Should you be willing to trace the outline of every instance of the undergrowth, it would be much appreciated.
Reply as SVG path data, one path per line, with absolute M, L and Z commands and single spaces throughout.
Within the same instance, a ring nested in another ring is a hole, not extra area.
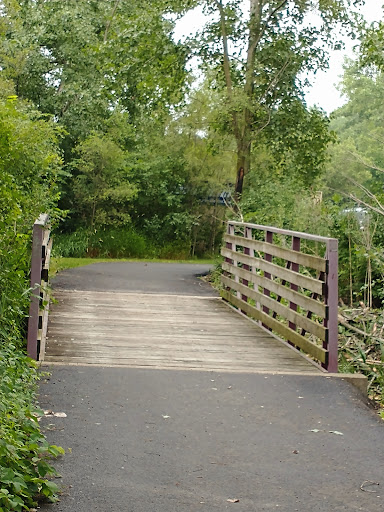
M 55 256 L 78 258 L 112 258 L 116 259 L 121 258 L 152 258 L 176 260 L 180 260 L 189 259 L 191 247 L 189 242 L 180 240 L 175 240 L 156 244 L 147 237 L 137 232 L 131 227 L 124 229 L 111 228 L 92 232 L 82 229 L 80 229 L 72 233 L 56 233 L 54 236 L 54 252 Z
M 64 453 L 63 449 L 53 445 L 49 445 L 40 431 L 38 418 L 42 415 L 36 405 L 36 386 L 38 378 L 38 372 L 33 362 L 19 351 L 16 346 L 9 344 L 0 348 L 0 373 L 1 377 L 0 386 L 0 512 L 11 511 L 20 512 L 36 506 L 38 501 L 45 499 L 56 502 L 58 489 L 56 484 L 50 478 L 56 476 L 56 472 L 50 463 L 50 459 Z
M 384 420 L 384 312 L 380 310 L 374 310 L 361 304 L 360 307 L 352 308 L 348 308 L 344 307 L 339 309 L 339 367 L 341 372 L 357 373 L 362 373 L 368 377 L 368 394 L 370 398 L 380 405 L 382 409 L 381 414 Z

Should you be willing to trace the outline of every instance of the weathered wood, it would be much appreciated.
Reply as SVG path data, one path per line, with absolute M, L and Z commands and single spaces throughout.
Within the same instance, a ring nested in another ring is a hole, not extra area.
M 226 290 L 222 290 L 221 294 L 223 298 L 243 311 L 245 311 L 248 316 L 262 322 L 269 327 L 275 332 L 287 339 L 322 363 L 327 363 L 328 351 L 311 342 L 291 329 L 287 326 L 260 310 L 259 310 L 242 300 L 236 297 Z
M 31 294 L 28 323 L 27 340 L 27 355 L 33 359 L 38 360 L 43 357 L 43 353 L 40 355 L 41 350 L 44 350 L 45 342 L 44 338 L 46 333 L 47 322 L 49 301 L 47 297 L 47 291 L 46 284 L 48 281 L 48 274 L 51 244 L 49 244 L 50 236 L 49 215 L 43 214 L 34 222 L 32 237 L 31 274 Z
M 281 343 L 251 321 L 233 311 L 219 298 L 201 298 L 170 295 L 90 292 L 55 290 L 56 303 L 52 305 L 49 323 L 45 361 L 50 363 L 115 365 L 133 367 L 198 369 L 227 371 L 307 373 L 320 373 L 319 369 L 307 361 L 296 351 Z
M 303 232 L 299 232 L 278 228 L 271 226 L 267 226 L 249 223 L 240 222 L 236 221 L 229 221 L 228 224 L 233 228 L 237 226 L 243 229 L 246 227 L 257 230 L 262 231 L 269 231 L 269 232 L 285 236 L 296 237 L 303 239 L 322 243 L 326 244 L 332 241 L 337 241 L 336 239 L 310 234 Z
M 236 283 L 233 279 L 223 276 L 221 277 L 223 285 L 237 291 L 239 291 L 250 298 L 258 302 L 262 301 L 265 306 L 299 327 L 325 341 L 327 340 L 327 329 L 321 325 L 293 310 L 272 298 L 266 296 L 259 292 L 239 283 Z
M 224 242 L 228 242 L 238 246 L 240 246 L 251 249 L 257 252 L 267 253 L 279 258 L 310 268 L 323 272 L 326 272 L 326 260 L 320 257 L 299 252 L 263 241 L 255 240 L 239 236 L 226 234 L 224 237 Z
M 311 312 L 323 318 L 327 317 L 327 306 L 320 302 L 293 290 L 273 280 L 268 280 L 268 286 L 271 292 L 289 301 L 295 302 L 299 306 L 306 310 Z M 243 269 L 239 267 L 235 267 L 223 261 L 222 266 L 223 270 L 233 274 L 236 274 L 240 277 L 247 280 L 257 286 L 263 287 L 265 284 L 264 278 L 259 274 Z
M 319 280 L 295 272 L 259 258 L 253 258 L 241 253 L 232 251 L 222 247 L 221 253 L 224 257 L 237 260 L 237 261 L 271 274 L 276 277 L 280 278 L 290 283 L 294 283 L 298 286 L 306 289 L 320 295 L 324 295 L 325 283 Z M 269 279 L 265 279 L 263 286 L 268 290 Z

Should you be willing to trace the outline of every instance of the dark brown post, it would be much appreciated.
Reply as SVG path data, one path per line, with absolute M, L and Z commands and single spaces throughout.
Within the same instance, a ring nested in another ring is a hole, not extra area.
M 293 236 L 292 239 L 292 249 L 296 251 L 300 252 L 301 239 L 297 236 Z M 292 262 L 291 263 L 291 269 L 296 272 L 299 272 L 299 264 Z M 297 311 L 297 306 L 294 302 L 290 302 L 290 309 L 296 311 Z M 295 284 L 291 283 L 290 288 L 295 291 L 298 291 L 298 286 Z M 289 322 L 289 327 L 294 330 L 296 330 L 296 324 Z
M 273 242 L 273 232 L 269 231 L 266 231 L 265 237 L 265 241 L 268 243 L 272 244 Z M 265 260 L 269 262 L 272 262 L 272 256 L 271 254 L 265 253 Z M 270 296 L 270 292 L 271 291 L 266 288 L 264 288 L 263 292 L 265 296 Z M 264 277 L 268 279 L 271 279 L 271 274 L 267 272 L 264 272 Z M 269 314 L 269 308 L 265 306 L 263 306 L 263 312 L 267 314 Z M 263 324 L 262 325 L 269 330 L 272 330 L 267 326 Z
M 336 373 L 338 370 L 338 239 L 330 239 L 327 244 L 327 253 L 326 258 L 328 261 L 328 267 L 326 275 L 326 287 L 325 304 L 328 305 L 328 317 L 324 322 L 325 326 L 329 328 L 328 337 L 328 342 L 324 342 L 324 348 L 328 348 L 328 364 L 323 366 L 330 372 Z
M 250 239 L 252 239 L 252 229 L 246 226 L 244 230 L 244 237 Z M 250 250 L 248 247 L 244 247 L 244 254 L 246 255 L 250 255 Z M 248 280 L 244 279 L 242 279 L 242 283 L 246 286 L 250 285 L 249 284 Z M 243 264 L 243 268 L 248 271 L 250 270 L 250 266 L 246 264 Z M 247 296 L 242 294 L 242 300 L 246 301 L 247 303 L 248 298 Z
M 40 217 L 34 224 L 33 228 L 32 243 L 31 268 L 31 273 L 30 286 L 32 290 L 31 294 L 29 314 L 28 325 L 27 348 L 27 353 L 30 358 L 37 360 L 38 356 L 37 337 L 38 339 L 39 323 L 40 297 L 41 278 L 43 259 L 42 248 L 44 233 L 44 224 Z
M 228 236 L 229 235 L 234 235 L 234 226 L 228 222 L 227 229 Z M 226 242 L 226 248 L 230 250 L 237 250 L 236 249 L 236 247 L 233 249 L 233 244 L 230 242 Z M 235 264 L 233 259 L 231 258 L 226 257 L 225 260 L 228 263 L 233 265 Z M 226 287 L 227 291 L 230 291 L 230 288 Z M 229 276 L 229 273 L 226 272 L 225 275 Z
M 28 324 L 27 345 L 27 352 L 28 356 L 39 361 L 40 349 L 44 352 L 45 337 L 48 317 L 48 307 L 49 301 L 45 302 L 47 292 L 46 288 L 42 288 L 42 281 L 48 282 L 48 272 L 52 243 L 50 237 L 49 216 L 43 213 L 34 223 L 32 237 L 31 272 L 30 286 L 31 288 L 31 295 Z M 44 303 L 42 308 L 42 298 Z

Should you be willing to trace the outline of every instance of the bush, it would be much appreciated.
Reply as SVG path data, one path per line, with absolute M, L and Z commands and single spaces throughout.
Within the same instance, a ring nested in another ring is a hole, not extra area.
M 0 373 L 2 377 L 0 383 L 0 510 L 7 510 L 19 512 L 37 504 L 37 499 L 47 498 L 51 501 L 56 501 L 57 485 L 46 478 L 57 474 L 49 463 L 49 459 L 63 453 L 61 448 L 49 445 L 40 431 L 38 420 L 39 412 L 36 406 L 36 383 L 38 379 L 37 369 L 25 355 L 21 354 L 13 343 L 0 347 Z
M 81 258 L 85 257 L 118 258 L 152 258 L 175 259 L 183 260 L 189 258 L 191 247 L 188 240 L 176 240 L 163 243 L 154 244 L 139 232 L 135 231 L 133 227 L 129 226 L 128 228 L 111 228 L 90 233 L 86 230 L 80 229 L 72 233 L 59 233 L 55 235 L 54 250 L 54 255 L 60 257 L 68 257 Z
M 37 369 L 24 353 L 29 302 L 29 277 L 32 224 L 40 213 L 54 210 L 57 199 L 57 176 L 60 169 L 61 160 L 57 145 L 57 129 L 54 124 L 26 105 L 12 98 L 7 101 L 0 101 L 0 399 L 0 511 L 17 511 L 28 510 L 41 498 L 55 499 L 56 485 L 45 477 L 56 474 L 47 460 L 63 452 L 61 448 L 48 445 L 40 430 L 37 418 L 36 395 Z
M 129 257 L 136 258 L 151 257 L 155 250 L 142 235 L 138 233 L 130 227 L 121 229 L 113 228 L 97 231 L 90 233 L 88 230 L 80 229 L 72 233 L 59 233 L 55 235 L 54 250 L 55 256 L 80 258 L 83 257 L 101 257 L 120 258 Z

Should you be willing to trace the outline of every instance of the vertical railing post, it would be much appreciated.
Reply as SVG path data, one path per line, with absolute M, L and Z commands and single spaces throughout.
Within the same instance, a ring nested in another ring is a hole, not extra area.
M 244 231 L 244 237 L 250 239 L 252 238 L 252 231 L 250 227 L 245 226 Z M 249 256 L 250 254 L 250 248 L 246 247 L 244 247 L 244 254 Z M 242 283 L 246 286 L 250 285 L 249 284 L 248 280 L 244 279 L 242 279 Z M 247 264 L 243 264 L 244 269 L 249 271 L 251 267 Z M 246 302 L 248 301 L 248 297 L 246 295 L 242 294 L 242 299 Z
M 269 231 L 266 231 L 265 236 L 265 241 L 268 243 L 272 244 L 273 242 L 273 232 Z M 269 262 L 272 262 L 272 255 L 267 253 L 265 253 L 265 260 Z M 263 291 L 264 295 L 269 296 L 270 296 L 270 290 L 264 287 Z M 267 272 L 264 272 L 264 277 L 268 279 L 272 278 L 271 274 Z M 265 306 L 263 306 L 263 312 L 267 314 L 269 314 L 269 308 Z M 269 330 L 272 330 L 267 326 L 263 324 L 262 325 Z
M 300 252 L 301 244 L 301 240 L 299 237 L 293 236 L 292 239 L 292 250 Z M 299 272 L 299 264 L 292 262 L 291 263 L 291 269 L 296 272 Z M 297 304 L 293 302 L 290 302 L 290 309 L 296 311 L 297 311 Z M 298 287 L 296 284 L 292 283 L 291 282 L 290 287 L 293 291 L 298 291 Z M 289 326 L 292 330 L 296 330 L 296 326 L 293 322 L 289 322 Z
M 31 293 L 28 325 L 27 348 L 27 353 L 30 358 L 37 360 L 38 356 L 38 350 L 37 343 L 39 327 L 40 295 L 41 278 L 42 268 L 42 246 L 44 234 L 44 226 L 35 222 L 33 227 L 32 242 L 31 269 L 31 277 L 30 281 Z
M 328 364 L 324 367 L 330 372 L 338 372 L 338 239 L 330 239 L 327 244 L 327 251 L 326 258 L 328 262 L 328 267 L 326 277 L 325 303 L 328 307 L 328 317 L 324 322 L 325 326 L 328 327 L 328 341 L 324 343 L 324 348 L 328 348 Z
M 235 233 L 234 226 L 229 222 L 228 221 L 227 230 L 228 235 L 232 235 L 232 237 Z M 237 246 L 233 247 L 235 245 L 230 242 L 226 242 L 226 248 L 232 251 L 235 251 Z M 226 262 L 236 266 L 237 264 L 234 259 L 226 257 L 225 260 Z M 231 289 L 227 288 L 228 291 Z

